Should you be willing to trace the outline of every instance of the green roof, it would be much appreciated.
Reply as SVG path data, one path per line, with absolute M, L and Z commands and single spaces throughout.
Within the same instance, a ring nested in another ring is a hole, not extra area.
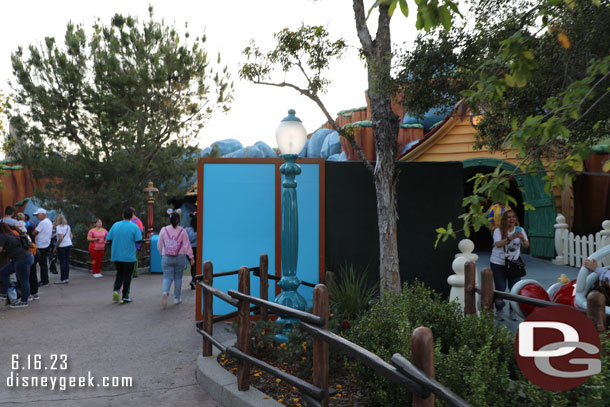
M 367 121 L 360 121 L 346 124 L 345 127 L 372 127 L 372 122 L 369 120 L 365 120 Z

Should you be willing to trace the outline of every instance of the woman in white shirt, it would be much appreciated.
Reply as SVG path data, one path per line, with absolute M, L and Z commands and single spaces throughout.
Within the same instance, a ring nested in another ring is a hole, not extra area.
M 57 214 L 53 222 L 56 229 L 57 242 L 53 250 L 57 252 L 60 264 L 60 280 L 56 281 L 55 284 L 67 284 L 69 277 L 69 264 L 70 254 L 72 247 L 72 235 L 70 226 L 62 214 Z
M 505 263 L 506 257 L 510 260 L 517 260 L 520 255 L 520 249 L 522 245 L 527 249 L 529 246 L 529 241 L 526 232 L 519 224 L 518 217 L 514 210 L 510 210 L 503 213 L 500 223 L 500 227 L 494 230 L 493 236 L 494 244 L 490 259 L 490 264 L 493 274 L 495 290 L 504 292 L 508 284 L 509 292 L 513 285 L 521 279 L 520 277 L 508 279 Z M 497 312 L 501 312 L 505 304 L 501 298 L 494 301 Z

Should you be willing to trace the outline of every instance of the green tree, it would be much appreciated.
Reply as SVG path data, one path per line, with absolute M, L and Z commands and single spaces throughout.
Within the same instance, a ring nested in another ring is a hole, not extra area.
M 192 39 L 187 32 L 183 37 L 172 26 L 153 20 L 153 10 L 149 7 L 149 19 L 142 23 L 133 17 L 116 14 L 106 26 L 98 20 L 92 26 L 93 32 L 88 38 L 82 26 L 68 23 L 63 45 L 48 37 L 39 46 L 31 45 L 26 53 L 21 47 L 12 56 L 14 79 L 11 84 L 14 102 L 10 111 L 10 123 L 16 134 L 15 140 L 9 140 L 7 155 L 21 161 L 32 169 L 36 176 L 50 179 L 43 197 L 62 209 L 78 208 L 77 212 L 89 218 L 93 213 L 108 222 L 120 216 L 120 210 L 126 203 L 144 209 L 143 189 L 151 179 L 160 190 L 158 202 L 162 203 L 190 188 L 196 168 L 197 148 L 191 145 L 208 118 L 216 111 L 226 112 L 232 99 L 232 86 L 225 66 L 212 67 L 204 50 L 205 36 Z
M 403 102 L 409 111 L 420 114 L 435 106 L 453 105 L 465 96 L 473 111 L 481 113 L 477 129 L 477 146 L 491 151 L 517 148 L 522 165 L 518 171 L 545 173 L 548 192 L 552 185 L 562 186 L 582 169 L 582 161 L 590 155 L 594 145 L 610 136 L 610 100 L 607 96 L 610 92 L 610 38 L 606 34 L 610 13 L 610 2 L 585 0 L 545 1 L 471 0 L 465 20 L 448 31 L 434 31 L 419 35 L 412 51 L 402 55 L 398 80 L 406 90 Z M 481 205 L 489 201 L 515 202 L 505 191 L 512 172 L 498 170 L 475 180 L 475 194 L 465 198 L 464 203 L 468 210 L 464 217 L 466 234 L 472 228 L 477 230 L 487 224 Z M 439 230 L 442 237 L 447 237 L 449 228 Z M 542 159 L 546 164 L 543 168 L 540 164 Z
M 274 50 L 264 53 L 253 43 L 243 51 L 248 60 L 239 72 L 242 77 L 260 84 L 292 88 L 312 100 L 321 108 L 332 127 L 353 145 L 374 177 L 376 190 L 380 256 L 380 287 L 382 291 L 399 292 L 401 286 L 399 270 L 397 231 L 397 212 L 396 185 L 398 178 L 394 161 L 397 153 L 397 138 L 400 120 L 392 110 L 391 100 L 398 94 L 392 74 L 393 55 L 391 39 L 390 20 L 398 4 L 404 14 L 409 13 L 406 1 L 377 0 L 367 12 L 363 0 L 353 0 L 353 9 L 358 36 L 368 75 L 368 95 L 371 107 L 371 117 L 377 157 L 374 167 L 365 157 L 351 135 L 349 127 L 340 128 L 324 106 L 320 96 L 325 91 L 329 81 L 322 76 L 332 60 L 341 56 L 347 44 L 341 39 L 331 41 L 323 27 L 304 26 L 295 31 L 287 29 L 275 34 L 277 45 Z M 417 28 L 429 28 L 441 24 L 449 29 L 452 19 L 451 11 L 458 13 L 456 4 L 448 0 L 441 3 L 437 0 L 417 0 Z M 303 84 L 272 81 L 274 70 L 279 68 L 284 73 L 293 70 L 302 74 Z M 379 11 L 376 35 L 372 37 L 367 24 L 367 19 L 375 8 Z

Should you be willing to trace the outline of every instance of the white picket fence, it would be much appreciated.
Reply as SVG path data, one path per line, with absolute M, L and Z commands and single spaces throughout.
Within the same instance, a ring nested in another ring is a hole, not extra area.
M 580 268 L 584 260 L 600 248 L 610 244 L 610 220 L 605 220 L 602 224 L 602 230 L 594 235 L 582 236 L 574 235 L 574 233 L 569 231 L 563 215 L 559 214 L 556 219 L 555 230 L 555 248 L 557 255 L 553 262 L 554 264 L 563 265 L 567 265 Z M 602 259 L 602 265 L 606 266 L 610 266 L 610 255 Z

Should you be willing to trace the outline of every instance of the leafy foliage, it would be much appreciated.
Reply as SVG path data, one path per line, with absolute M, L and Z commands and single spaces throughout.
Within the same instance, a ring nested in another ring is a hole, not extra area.
M 107 26 L 96 20 L 89 38 L 81 25 L 68 24 L 63 44 L 48 36 L 40 46 L 31 45 L 26 51 L 20 47 L 12 56 L 14 102 L 10 111 L 10 122 L 17 136 L 5 141 L 6 153 L 33 169 L 35 175 L 49 180 L 44 196 L 54 207 L 79 209 L 75 213 L 88 220 L 92 213 L 100 217 L 107 223 L 120 216 L 120 210 L 126 203 L 143 210 L 146 201 L 142 189 L 150 179 L 160 191 L 159 203 L 182 193 L 191 186 L 192 176 L 196 170 L 197 149 L 190 145 L 213 112 L 228 110 L 232 95 L 226 68 L 213 69 L 204 50 L 205 36 L 192 40 L 187 32 L 182 39 L 175 29 L 153 19 L 151 7 L 149 20 L 140 24 L 136 18 L 116 14 Z
M 438 30 L 419 36 L 413 50 L 402 56 L 397 80 L 406 90 L 403 102 L 409 111 L 419 115 L 435 106 L 453 105 L 464 97 L 477 118 L 477 147 L 492 150 L 516 149 L 521 162 L 516 171 L 510 172 L 497 170 L 491 175 L 476 178 L 475 194 L 463 200 L 467 211 L 464 229 L 466 233 L 485 224 L 482 202 L 498 201 L 493 195 L 503 195 L 500 201 L 509 202 L 505 180 L 520 173 L 536 173 L 546 181 L 547 193 L 554 186 L 561 187 L 572 182 L 574 176 L 583 169 L 583 162 L 592 152 L 591 146 L 610 135 L 610 127 L 607 112 L 610 107 L 610 39 L 605 33 L 610 14 L 610 2 L 585 0 L 563 1 L 542 1 L 472 0 L 465 20 L 448 31 Z M 446 228 L 439 228 L 438 238 L 443 240 L 450 236 Z
M 391 295 L 373 306 L 369 312 L 347 332 L 347 338 L 388 361 L 394 353 L 400 353 L 410 360 L 411 346 L 411 335 L 417 326 L 427 326 L 432 330 L 435 342 L 435 379 L 474 406 L 488 407 L 505 406 L 605 406 L 610 396 L 610 375 L 605 371 L 593 376 L 584 384 L 570 391 L 558 392 L 546 391 L 530 383 L 519 370 L 514 355 L 514 336 L 503 327 L 496 325 L 492 314 L 469 315 L 464 317 L 458 304 L 454 302 L 449 303 L 420 283 L 409 286 L 406 283 L 400 295 Z M 367 406 L 378 406 L 411 405 L 412 395 L 378 374 L 358 363 L 352 363 L 351 368 L 363 390 Z M 610 362 L 610 334 L 601 334 L 601 362 L 604 367 Z M 437 405 L 447 405 L 437 398 Z
M 371 301 L 377 296 L 378 290 L 378 283 L 371 287 L 367 287 L 366 274 L 366 270 L 361 272 L 355 269 L 353 265 L 344 264 L 339 270 L 337 274 L 337 280 L 329 285 L 329 301 L 332 312 L 339 317 L 352 321 L 356 319 L 364 313 L 368 308 Z
M 302 73 L 307 83 L 301 89 L 311 95 L 315 96 L 326 91 L 329 81 L 321 75 L 328 67 L 332 60 L 341 58 L 346 49 L 346 42 L 342 39 L 330 40 L 327 30 L 321 26 L 309 26 L 303 25 L 295 31 L 285 28 L 273 35 L 277 43 L 275 48 L 264 55 L 254 41 L 243 51 L 248 61 L 240 67 L 240 77 L 258 83 L 279 86 L 287 86 L 296 87 L 285 82 L 280 84 L 273 84 L 269 81 L 276 67 L 285 73 L 295 69 Z

